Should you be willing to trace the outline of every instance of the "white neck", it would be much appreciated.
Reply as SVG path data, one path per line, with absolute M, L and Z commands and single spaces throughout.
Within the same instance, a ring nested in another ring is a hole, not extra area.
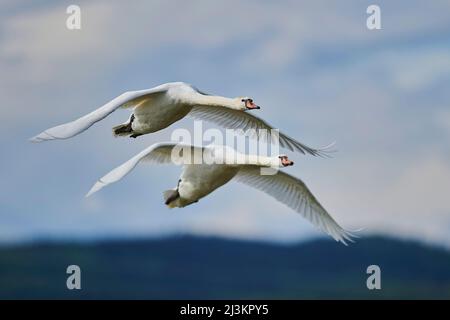
M 217 106 L 224 107 L 237 110 L 241 110 L 241 105 L 238 100 L 239 99 L 228 98 L 220 96 L 206 95 L 200 94 L 196 94 L 193 98 L 191 102 L 193 105 L 202 106 Z
M 277 157 L 272 157 L 253 155 L 247 155 L 239 153 L 230 153 L 232 154 L 227 154 L 226 163 L 230 164 L 245 165 L 254 165 L 262 167 L 280 167 L 280 159 Z
M 266 167 L 280 167 L 280 159 L 277 157 L 272 157 L 253 155 L 248 155 L 247 158 L 248 163 L 252 165 L 256 165 Z

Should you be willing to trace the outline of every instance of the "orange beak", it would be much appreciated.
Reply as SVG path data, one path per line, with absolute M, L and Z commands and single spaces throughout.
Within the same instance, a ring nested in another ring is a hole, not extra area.
M 290 160 L 286 157 L 282 157 L 281 160 L 282 165 L 285 166 L 290 166 L 294 165 L 294 162 Z
M 245 105 L 247 109 L 247 110 L 260 109 L 260 106 L 256 105 L 253 101 L 252 99 L 248 99 L 245 104 Z

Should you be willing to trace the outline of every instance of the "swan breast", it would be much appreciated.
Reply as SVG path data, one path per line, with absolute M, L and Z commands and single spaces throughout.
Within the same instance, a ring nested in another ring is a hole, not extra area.
M 135 119 L 132 124 L 132 131 L 143 134 L 155 132 L 163 129 L 169 126 L 175 122 L 185 117 L 190 112 L 191 107 L 179 99 L 167 93 L 163 94 L 157 95 L 143 101 L 136 106 L 134 110 Z
M 194 202 L 207 195 L 228 182 L 238 173 L 239 169 L 238 167 L 225 165 L 218 165 L 194 164 L 192 165 L 188 165 L 184 168 L 178 190 L 181 198 Z

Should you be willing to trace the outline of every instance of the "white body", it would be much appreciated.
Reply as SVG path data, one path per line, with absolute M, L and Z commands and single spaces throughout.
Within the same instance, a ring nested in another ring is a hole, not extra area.
M 185 146 L 181 148 L 177 144 L 169 142 L 152 145 L 98 180 L 86 196 L 90 196 L 107 185 L 118 181 L 134 169 L 141 161 L 149 161 L 159 163 L 165 163 L 182 164 L 184 168 L 176 188 L 164 192 L 166 203 L 170 208 L 187 206 L 208 195 L 218 188 L 232 180 L 238 181 L 263 191 L 301 214 L 321 230 L 330 235 L 336 240 L 344 243 L 348 240 L 351 241 L 352 234 L 341 227 L 336 222 L 321 205 L 307 187 L 301 180 L 281 171 L 273 175 L 261 175 L 261 168 L 279 168 L 283 166 L 279 157 L 268 157 L 248 156 L 235 152 L 230 156 L 229 149 L 221 146 L 196 147 L 192 146 Z M 192 156 L 184 157 L 188 151 L 191 156 L 195 150 L 214 159 L 221 159 L 221 164 L 193 164 Z M 223 153 L 225 149 L 227 153 Z
M 162 94 L 154 94 L 147 97 L 133 108 L 133 113 L 136 119 L 131 123 L 133 132 L 141 134 L 153 133 L 163 129 L 180 120 L 186 116 L 192 109 L 191 99 L 199 94 L 191 86 L 180 84 L 178 85 L 172 84 L 167 91 Z
M 180 177 L 180 182 L 178 186 L 178 190 L 180 197 L 173 202 L 169 204 L 169 207 L 184 207 L 195 202 L 208 195 L 218 188 L 224 185 L 236 176 L 239 170 L 239 166 L 227 165 L 221 165 L 217 164 L 211 165 L 201 164 L 185 165 L 183 171 Z

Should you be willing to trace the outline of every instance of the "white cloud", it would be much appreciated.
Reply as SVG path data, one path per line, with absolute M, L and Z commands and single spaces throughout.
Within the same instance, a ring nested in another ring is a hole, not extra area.
M 297 213 L 291 210 L 282 204 L 277 202 L 269 196 L 265 194 L 247 187 L 244 187 L 235 182 L 226 187 L 230 191 L 225 194 L 224 190 L 219 193 L 212 196 L 214 200 L 201 200 L 207 202 L 204 214 L 196 217 L 192 215 L 183 227 L 184 231 L 205 235 L 218 235 L 246 239 L 251 239 L 285 241 L 291 241 L 310 236 L 320 236 L 321 234 L 307 221 Z M 224 202 L 229 203 L 226 207 L 219 205 Z
M 252 1 L 245 2 L 237 1 L 212 2 L 208 1 L 137 1 L 130 5 L 126 2 L 88 1 L 80 3 L 82 15 L 82 31 L 66 30 L 65 23 L 67 16 L 64 4 L 49 6 L 44 9 L 20 13 L 5 18 L 1 21 L 4 32 L 0 54 L 1 59 L 12 60 L 27 74 L 21 81 L 39 81 L 56 74 L 60 68 L 76 74 L 81 63 L 87 68 L 108 69 L 115 63 L 123 62 L 140 52 L 148 54 L 151 59 L 154 52 L 166 47 L 177 46 L 178 51 L 183 46 L 200 50 L 220 50 L 231 45 L 242 53 L 246 66 L 265 67 L 284 67 L 308 53 L 309 49 L 332 45 L 355 43 L 379 42 L 409 34 L 420 28 L 421 32 L 443 28 L 448 24 L 446 17 L 439 13 L 431 24 L 425 15 L 417 16 L 415 10 L 409 15 L 401 14 L 405 8 L 386 5 L 388 16 L 397 14 L 386 29 L 391 32 L 384 31 L 375 36 L 369 36 L 365 27 L 365 6 L 337 3 L 287 1 L 283 3 Z M 431 4 L 432 8 L 441 13 L 449 3 L 441 2 Z M 414 16 L 414 23 L 407 28 L 402 26 Z M 410 4 L 407 8 L 418 4 Z
M 448 106 L 444 106 L 442 109 L 435 113 L 435 122 L 438 127 L 442 129 L 449 139 L 450 135 L 450 109 L 450 102 Z
M 450 77 L 450 47 L 448 48 L 428 48 L 420 50 L 402 50 L 399 52 L 392 51 L 387 53 L 385 57 L 378 58 L 377 60 L 383 63 L 387 73 L 391 73 L 391 77 L 393 82 L 398 88 L 412 92 L 425 89 L 440 81 L 449 81 Z
M 450 225 L 450 201 L 447 194 L 450 189 L 450 171 L 449 158 L 438 152 L 432 155 L 424 155 L 419 151 L 409 157 L 404 155 L 393 157 L 385 155 L 369 155 L 355 159 L 348 157 L 337 166 L 333 167 L 334 171 L 339 168 L 339 173 L 334 172 L 333 181 L 329 186 L 318 189 L 317 193 L 320 199 L 324 199 L 330 208 L 344 218 L 344 223 L 348 223 L 357 228 L 362 227 L 366 229 L 365 233 L 383 233 L 399 236 L 412 238 L 450 245 L 448 233 Z M 330 174 L 330 170 L 325 168 L 325 175 Z

